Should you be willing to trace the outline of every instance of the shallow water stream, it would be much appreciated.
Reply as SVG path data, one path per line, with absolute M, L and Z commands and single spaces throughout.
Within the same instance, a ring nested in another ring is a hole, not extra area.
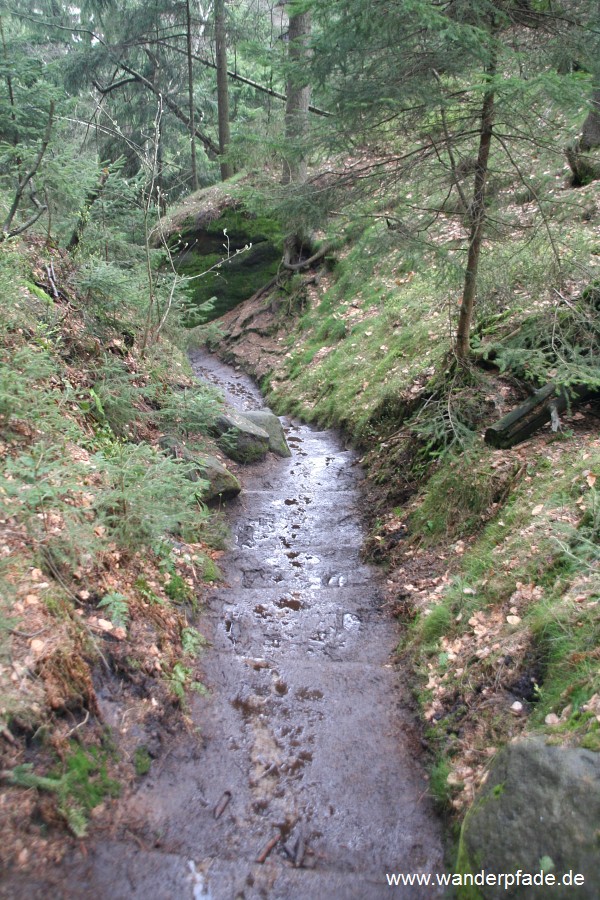
M 292 459 L 270 458 L 243 471 L 244 491 L 228 510 L 235 545 L 221 562 L 227 581 L 209 592 L 199 627 L 212 643 L 202 656 L 202 671 L 211 696 L 193 700 L 193 717 L 203 745 L 191 752 L 190 742 L 178 741 L 127 802 L 132 834 L 123 841 L 105 841 L 93 846 L 86 860 L 76 866 L 77 884 L 62 897 L 222 900 L 310 900 L 327 896 L 333 900 L 436 897 L 435 888 L 389 888 L 385 873 L 443 871 L 440 828 L 430 803 L 422 771 L 415 757 L 419 747 L 391 656 L 399 637 L 394 621 L 382 610 L 377 573 L 361 562 L 360 470 L 354 452 L 344 449 L 336 435 L 285 420 Z M 195 354 L 192 361 L 197 375 L 218 384 L 238 408 L 257 408 L 263 403 L 251 381 L 206 354 Z M 133 835 L 155 836 L 151 842 Z

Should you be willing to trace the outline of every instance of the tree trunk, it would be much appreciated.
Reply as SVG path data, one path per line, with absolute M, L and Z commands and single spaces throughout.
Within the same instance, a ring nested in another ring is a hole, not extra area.
M 214 6 L 215 26 L 215 42 L 217 73 L 217 93 L 218 115 L 219 147 L 221 156 L 226 153 L 230 140 L 229 101 L 227 65 L 227 50 L 225 20 L 225 11 L 224 0 L 215 0 Z M 233 175 L 232 167 L 228 162 L 220 161 L 221 179 L 225 181 Z
M 310 103 L 311 89 L 306 80 L 306 62 L 309 54 L 308 45 L 311 29 L 311 16 L 309 11 L 290 15 L 288 36 L 289 46 L 288 55 L 290 70 L 287 81 L 287 98 L 285 118 L 285 135 L 289 156 L 284 160 L 282 180 L 283 184 L 297 183 L 301 184 L 306 181 L 307 173 L 305 147 L 308 131 L 308 114 Z
M 193 71 L 192 40 L 190 0 L 186 0 L 186 30 L 187 52 L 188 80 L 188 98 L 189 120 L 190 142 L 192 174 L 192 187 L 194 191 L 198 191 L 199 185 L 197 171 L 197 167 L 195 137 L 195 115 L 193 85 Z
M 591 182 L 600 179 L 600 163 L 596 155 L 585 155 L 600 148 L 600 87 L 597 80 L 592 94 L 591 107 L 584 122 L 580 138 L 566 148 L 566 157 L 573 174 L 572 183 L 575 187 L 585 186 Z
M 463 293 L 456 338 L 455 352 L 459 361 L 466 360 L 470 352 L 470 335 L 476 297 L 478 268 L 485 224 L 485 198 L 489 165 L 489 156 L 493 129 L 494 107 L 494 89 L 487 91 L 484 95 L 481 118 L 480 138 L 471 209 L 471 225 L 469 241 L 467 265 L 464 282 Z M 495 59 L 487 69 L 488 79 L 495 75 Z
M 14 147 L 18 147 L 19 139 L 16 121 L 15 108 L 15 103 L 12 79 L 10 73 L 7 48 L 5 38 L 2 18 L 0 15 L 0 34 L 3 50 L 5 63 L 7 67 L 6 82 L 11 112 L 11 118 L 13 125 L 12 143 Z M 21 161 L 19 156 L 17 159 L 17 167 L 20 176 Z
M 66 247 L 67 251 L 72 252 L 78 247 L 89 219 L 89 213 L 94 203 L 98 200 L 102 193 L 108 179 L 110 173 L 108 168 L 104 168 L 101 173 L 100 177 L 96 186 L 88 192 L 86 199 L 79 212 L 77 222 L 70 239 Z
M 579 144 L 581 150 L 586 151 L 600 146 L 600 84 L 594 88 L 591 103 L 591 108 L 583 125 L 581 138 Z

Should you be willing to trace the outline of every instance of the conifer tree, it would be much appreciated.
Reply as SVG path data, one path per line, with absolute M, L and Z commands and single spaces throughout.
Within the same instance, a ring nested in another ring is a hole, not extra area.
M 217 81 L 218 124 L 219 138 L 219 150 L 222 157 L 226 153 L 231 140 L 230 133 L 229 110 L 229 93 L 227 67 L 227 51 L 225 13 L 225 0 L 214 0 L 215 46 Z M 232 176 L 233 172 L 229 162 L 221 161 L 220 167 L 222 180 L 226 180 Z
M 312 42 L 312 77 L 337 117 L 326 120 L 320 136 L 329 153 L 343 149 L 360 157 L 361 163 L 340 176 L 340 184 L 374 185 L 406 185 L 411 172 L 419 171 L 432 185 L 432 194 L 450 175 L 450 193 L 456 194 L 456 207 L 467 226 L 462 298 L 458 312 L 454 351 L 460 361 L 468 359 L 471 328 L 476 309 L 478 267 L 488 221 L 486 191 L 491 170 L 499 163 L 514 168 L 517 164 L 510 148 L 512 120 L 523 120 L 527 129 L 537 127 L 536 107 L 545 101 L 545 83 L 556 94 L 556 76 L 544 54 L 544 38 L 556 20 L 547 10 L 521 0 L 455 0 L 443 5 L 424 0 L 333 1 L 325 8 L 313 1 L 311 6 L 317 27 Z M 431 222 L 436 220 L 443 208 L 430 206 Z M 495 122 L 500 118 L 506 125 L 496 138 Z M 521 167 L 517 167 L 518 178 L 527 178 Z

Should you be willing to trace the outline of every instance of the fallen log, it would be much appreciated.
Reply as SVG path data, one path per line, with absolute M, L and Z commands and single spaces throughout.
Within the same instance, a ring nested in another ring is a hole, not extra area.
M 527 439 L 548 421 L 552 421 L 552 431 L 558 431 L 560 427 L 560 414 L 570 407 L 599 392 L 586 385 L 575 385 L 568 391 L 563 387 L 558 387 L 553 381 L 531 395 L 529 399 L 491 426 L 486 429 L 484 439 L 487 444 L 499 449 L 507 449 Z

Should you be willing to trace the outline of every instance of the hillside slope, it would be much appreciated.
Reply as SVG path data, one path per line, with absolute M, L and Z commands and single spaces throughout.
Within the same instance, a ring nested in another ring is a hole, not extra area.
M 513 449 L 497 450 L 484 443 L 483 431 L 546 382 L 597 384 L 597 327 L 598 185 L 572 190 L 563 167 L 555 175 L 562 202 L 572 211 L 561 227 L 570 250 L 562 272 L 551 275 L 547 243 L 524 244 L 517 231 L 489 244 L 471 365 L 461 370 L 448 352 L 453 320 L 447 309 L 457 298 L 436 268 L 436 255 L 407 262 L 407 248 L 378 223 L 363 230 L 315 271 L 280 279 L 280 286 L 245 303 L 196 333 L 223 357 L 258 377 L 274 410 L 339 428 L 361 449 L 368 474 L 370 537 L 364 553 L 386 568 L 389 605 L 407 626 L 400 655 L 414 684 L 431 758 L 431 790 L 459 822 L 486 780 L 497 751 L 517 736 L 542 733 L 558 744 L 600 751 L 599 576 L 597 477 L 600 473 L 597 399 L 575 405 Z M 536 218 L 534 203 L 524 213 Z

